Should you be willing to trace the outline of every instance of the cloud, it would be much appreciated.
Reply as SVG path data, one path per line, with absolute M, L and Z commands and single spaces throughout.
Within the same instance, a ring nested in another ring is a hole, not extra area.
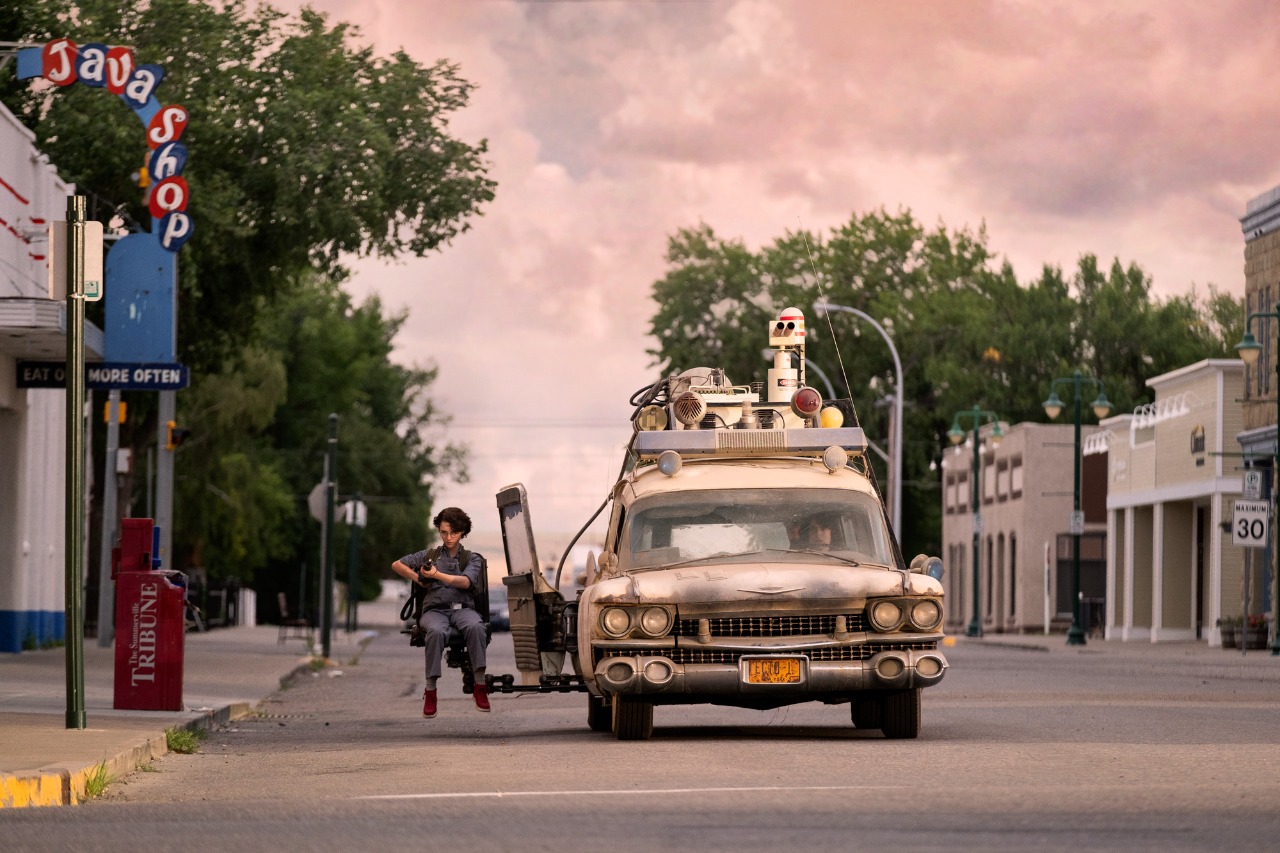
M 1071 268 L 1086 251 L 1142 265 L 1165 295 L 1210 282 L 1243 292 L 1241 217 L 1246 200 L 1280 181 L 1280 155 L 1269 134 L 1280 122 L 1280 103 L 1269 92 L 1280 58 L 1280 27 L 1268 2 L 1122 2 L 1104 5 L 1024 0 L 900 3 L 841 0 L 714 0 L 704 3 L 392 2 L 388 0 L 312 0 L 310 6 L 361 26 L 363 41 L 384 54 L 402 47 L 423 64 L 447 57 L 477 86 L 470 107 L 452 118 L 452 131 L 471 141 L 488 139 L 498 196 L 471 230 L 438 255 L 393 266 L 361 260 L 351 289 L 410 309 L 397 357 L 439 363 L 438 402 L 457 416 L 450 437 L 468 442 L 473 452 L 471 484 L 443 487 L 440 499 L 478 508 L 477 524 L 486 523 L 496 488 L 524 478 L 543 523 L 572 531 L 594 510 L 616 472 L 631 392 L 656 377 L 646 354 L 651 284 L 663 274 L 666 241 L 678 228 L 706 222 L 720 235 L 759 246 L 798 228 L 824 231 L 866 210 L 908 208 L 927 225 L 987 227 L 991 246 L 1028 279 L 1046 262 Z

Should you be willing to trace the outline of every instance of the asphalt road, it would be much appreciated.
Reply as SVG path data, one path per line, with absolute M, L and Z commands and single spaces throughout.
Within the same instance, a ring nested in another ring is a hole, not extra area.
M 1274 850 L 1280 847 L 1280 682 L 1224 677 L 1178 665 L 962 644 L 947 650 L 953 667 L 941 685 L 925 692 L 923 729 L 918 741 L 892 741 L 851 727 L 846 706 L 807 705 L 765 712 L 705 707 L 657 708 L 653 740 L 627 743 L 587 730 L 583 695 L 495 696 L 493 713 L 481 715 L 461 692 L 458 673 L 446 671 L 439 717 L 421 719 L 421 653 L 393 634 L 374 639 L 357 662 L 296 682 L 262 706 L 263 713 L 213 734 L 196 755 L 170 755 L 112 785 L 105 796 L 74 809 L 36 809 L 0 814 L 0 848 L 19 850 L 95 849 L 380 850 L 429 846 L 466 851 L 879 849 L 884 850 Z M 490 671 L 512 671 L 509 637 L 496 636 Z

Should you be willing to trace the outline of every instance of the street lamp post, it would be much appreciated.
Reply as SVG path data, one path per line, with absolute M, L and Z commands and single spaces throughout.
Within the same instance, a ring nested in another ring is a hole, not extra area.
M 1249 330 L 1255 319 L 1280 319 L 1280 301 L 1273 312 L 1253 312 L 1248 315 L 1244 336 L 1236 348 L 1242 360 L 1250 367 L 1256 367 L 1262 347 Z M 1272 575 L 1271 590 L 1272 641 L 1270 651 L 1272 656 L 1280 656 L 1280 562 Z M 1280 490 L 1280 358 L 1276 359 L 1277 390 L 1276 457 L 1272 472 L 1273 488 Z M 1280 559 L 1280 548 L 1276 547 L 1274 524 L 1275 517 L 1273 512 L 1272 553 L 1273 559 Z
M 953 424 L 947 435 L 953 445 L 959 445 L 967 433 L 960 425 L 961 418 L 971 418 L 973 452 L 971 482 L 971 509 L 973 518 L 972 551 L 972 618 L 965 633 L 969 637 L 982 637 L 980 610 L 980 541 L 982 529 L 979 486 L 980 466 L 980 428 L 985 423 L 993 424 L 990 436 L 993 446 L 1002 441 L 1003 435 L 998 414 L 976 406 L 972 409 L 957 412 L 953 418 Z
M 1073 619 L 1067 634 L 1067 645 L 1086 645 L 1086 640 L 1081 620 L 1080 559 L 1080 538 L 1083 531 L 1083 519 L 1080 508 L 1081 502 L 1081 439 L 1082 387 L 1087 384 L 1098 388 L 1098 396 L 1091 405 L 1096 416 L 1100 419 L 1107 416 L 1112 407 L 1106 397 L 1103 382 L 1075 371 L 1071 378 L 1061 378 L 1053 380 L 1050 396 L 1042 405 L 1049 418 L 1055 420 L 1065 406 L 1055 392 L 1060 383 L 1072 385 L 1074 390 L 1074 456 L 1073 513 L 1070 526 L 1073 543 L 1072 566 L 1072 587 Z
M 852 314 L 861 318 L 873 326 L 886 342 L 894 362 L 896 382 L 892 455 L 891 494 L 892 520 L 895 534 L 901 539 L 902 457 L 903 453 L 902 440 L 903 406 L 904 383 L 902 365 L 894 343 L 882 325 L 861 310 L 828 302 L 822 298 L 812 305 L 818 317 L 825 317 L 829 311 L 837 311 Z

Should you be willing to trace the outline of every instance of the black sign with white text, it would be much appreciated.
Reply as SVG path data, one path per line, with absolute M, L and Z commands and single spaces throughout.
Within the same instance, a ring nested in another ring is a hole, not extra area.
M 87 388 L 95 389 L 144 390 L 181 390 L 189 385 L 189 371 L 185 365 L 170 363 L 118 363 L 102 362 L 85 364 L 85 383 Z M 17 388 L 65 388 L 65 362 L 52 362 L 18 361 L 17 366 Z

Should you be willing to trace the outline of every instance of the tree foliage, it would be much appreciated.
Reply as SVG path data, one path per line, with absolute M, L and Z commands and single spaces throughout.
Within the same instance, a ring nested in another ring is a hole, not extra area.
M 1084 254 L 1071 274 L 1047 265 L 1036 279 L 1020 284 L 1011 267 L 990 252 L 984 231 L 925 229 L 907 211 L 892 215 L 882 210 L 856 216 L 826 235 L 792 232 L 753 252 L 738 241 L 721 239 L 705 224 L 679 231 L 669 239 L 667 272 L 652 288 L 657 305 L 650 330 L 658 345 L 649 353 L 665 374 L 701 365 L 724 367 L 733 381 L 746 382 L 763 376 L 765 336 L 770 319 L 786 307 L 800 308 L 807 317 L 807 358 L 829 377 L 838 396 L 852 399 L 860 422 L 874 442 L 888 433 L 889 406 L 877 404 L 893 392 L 896 380 L 891 354 L 878 334 L 858 317 L 840 312 L 818 319 L 811 306 L 819 298 L 867 312 L 889 332 L 899 353 L 904 373 L 903 550 L 937 552 L 940 534 L 937 464 L 954 413 L 977 406 L 998 412 L 1006 422 L 1046 420 L 1040 402 L 1047 398 L 1052 380 L 1077 370 L 1103 379 L 1116 413 L 1149 401 L 1146 379 L 1207 357 L 1235 357 L 1232 348 L 1244 329 L 1241 303 L 1210 286 L 1207 296 L 1154 297 L 1149 276 L 1135 264 L 1100 267 L 1095 256 Z M 808 383 L 826 391 L 816 371 L 809 371 Z
M 468 228 L 467 220 L 492 198 L 495 184 L 486 177 L 485 141 L 472 146 L 449 135 L 449 116 L 466 105 L 473 87 L 445 59 L 424 67 L 402 52 L 385 59 L 352 44 L 357 30 L 308 9 L 293 19 L 270 7 L 237 0 L 218 5 L 192 0 L 152 0 L 147 4 L 114 0 L 38 0 L 29 6 L 20 39 L 42 42 L 58 37 L 132 46 L 139 63 L 158 62 L 167 70 L 156 97 L 186 107 L 191 119 L 183 138 L 191 157 L 186 173 L 196 231 L 180 256 L 180 358 L 195 369 L 217 368 L 222 357 L 236 352 L 249 330 L 256 297 L 271 297 L 307 270 L 338 273 L 343 256 L 426 254 Z M 143 195 L 131 178 L 142 166 L 147 152 L 138 119 L 117 98 L 79 84 L 64 90 L 35 85 L 7 91 L 7 103 L 37 133 L 37 143 L 71 182 L 117 204 L 133 222 L 147 222 Z
M 215 576 L 255 579 L 259 590 L 270 589 L 273 580 L 293 582 L 300 562 L 318 565 L 319 526 L 309 515 L 305 498 L 322 479 L 330 413 L 339 413 L 336 476 L 341 500 L 360 492 L 370 509 L 362 546 L 360 578 L 366 597 L 376 593 L 376 582 L 396 556 L 427 543 L 432 481 L 442 476 L 465 478 L 465 467 L 458 448 L 426 440 L 444 421 L 428 395 L 436 370 L 403 367 L 390 361 L 393 342 L 405 315 L 386 316 L 376 297 L 356 307 L 335 281 L 309 281 L 278 301 L 276 311 L 258 313 L 255 342 L 217 374 L 203 375 L 179 399 L 180 417 L 194 432 L 180 449 L 175 550 L 182 566 L 201 566 Z M 340 525 L 337 546 L 342 546 L 349 531 Z

